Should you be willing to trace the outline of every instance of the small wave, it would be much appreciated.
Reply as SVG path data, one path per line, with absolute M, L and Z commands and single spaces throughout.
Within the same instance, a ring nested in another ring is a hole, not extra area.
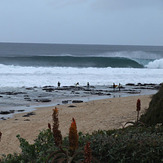
M 155 60 L 151 62 L 150 62 L 146 65 L 145 66 L 146 68 L 155 69 L 163 69 L 163 59 L 157 59 L 159 60 Z

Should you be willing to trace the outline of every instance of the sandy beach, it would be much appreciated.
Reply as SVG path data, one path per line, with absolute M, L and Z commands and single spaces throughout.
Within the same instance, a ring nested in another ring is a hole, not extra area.
M 59 112 L 60 130 L 64 136 L 68 134 L 69 129 L 72 117 L 74 117 L 76 120 L 78 131 L 85 133 L 89 132 L 90 133 L 96 130 L 107 130 L 112 129 L 121 128 L 124 123 L 128 121 L 134 121 L 136 118 L 136 104 L 138 97 L 141 101 L 142 106 L 141 113 L 142 113 L 147 109 L 151 100 L 151 95 L 144 95 L 142 96 L 134 96 L 115 98 L 100 100 L 91 101 L 83 103 L 76 104 L 58 105 L 57 108 L 59 108 Z M 0 154 L 5 154 L 17 152 L 21 152 L 18 139 L 16 137 L 17 134 L 28 140 L 31 144 L 41 130 L 47 129 L 48 123 L 52 123 L 52 110 L 55 106 L 54 107 L 38 108 L 33 112 L 33 115 L 22 117 L 28 113 L 22 113 L 14 115 L 14 117 L 8 120 L 0 121 L 0 130 L 2 133 L 2 138 L 0 144 Z M 75 107 L 70 107 L 72 105 Z

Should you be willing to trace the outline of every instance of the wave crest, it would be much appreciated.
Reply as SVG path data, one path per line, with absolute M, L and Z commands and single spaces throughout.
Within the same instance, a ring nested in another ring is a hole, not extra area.
M 150 62 L 145 66 L 146 68 L 155 69 L 163 69 L 163 59 L 157 59 L 159 60 L 155 60 L 151 62 Z

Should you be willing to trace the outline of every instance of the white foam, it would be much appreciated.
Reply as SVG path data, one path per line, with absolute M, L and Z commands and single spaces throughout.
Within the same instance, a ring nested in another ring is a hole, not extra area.
M 81 85 L 86 85 L 87 82 L 90 82 L 90 84 L 95 85 L 106 85 L 114 83 L 120 83 L 124 84 L 129 83 L 155 83 L 159 84 L 159 83 L 163 82 L 163 69 L 150 69 L 120 68 L 83 68 L 61 67 L 30 67 L 12 66 L 8 66 L 0 64 L 0 87 L 18 87 L 27 86 L 25 87 L 39 86 L 52 85 L 56 86 L 58 81 L 62 82 L 61 83 L 61 86 L 66 85 L 64 86 L 74 85 L 77 81 Z
M 152 69 L 163 69 L 163 59 L 159 59 L 155 60 L 151 62 L 148 63 L 145 67 Z

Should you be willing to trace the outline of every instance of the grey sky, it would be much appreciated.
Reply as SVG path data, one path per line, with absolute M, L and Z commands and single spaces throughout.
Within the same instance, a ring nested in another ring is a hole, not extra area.
M 0 0 L 0 42 L 26 42 L 49 43 L 66 43 L 89 44 L 98 44 L 143 45 L 163 45 L 163 0 Z

